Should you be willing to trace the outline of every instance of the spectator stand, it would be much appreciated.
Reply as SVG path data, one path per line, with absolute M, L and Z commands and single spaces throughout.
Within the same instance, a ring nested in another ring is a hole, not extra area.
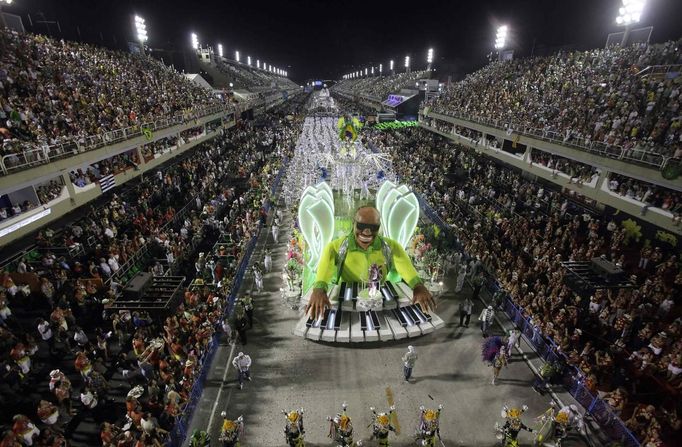
M 528 343 L 545 362 L 558 362 L 564 366 L 561 383 L 572 396 L 585 408 L 586 412 L 592 416 L 602 429 L 612 440 L 621 442 L 624 447 L 641 447 L 639 441 L 626 427 L 624 423 L 600 397 L 591 393 L 584 384 L 585 377 L 577 367 L 567 364 L 566 358 L 552 339 L 542 334 L 536 326 L 526 317 L 523 309 L 514 304 L 510 296 L 503 290 L 498 282 L 486 272 L 488 276 L 486 286 L 491 296 L 499 292 L 504 294 L 502 308 L 513 323 L 522 333 Z M 436 212 L 422 197 L 418 195 L 419 202 L 425 215 L 444 231 L 452 229 L 440 218 Z
M 169 434 L 168 440 L 165 444 L 166 447 L 178 447 L 182 445 L 187 437 L 187 431 L 195 409 L 202 395 L 207 375 L 211 367 L 221 335 L 217 333 L 212 338 L 201 362 L 202 366 L 201 370 L 197 377 L 183 412 L 178 418 L 173 429 Z M 239 263 L 231 288 L 224 313 L 225 317 L 232 315 L 237 295 L 243 281 L 252 255 L 255 249 L 260 232 L 263 227 L 259 224 L 257 232 L 248 242 Z M 271 197 L 276 197 L 280 190 L 282 178 L 286 170 L 288 160 L 284 160 L 283 164 L 275 178 L 271 191 Z M 271 206 L 270 199 L 264 205 L 264 210 L 269 210 Z

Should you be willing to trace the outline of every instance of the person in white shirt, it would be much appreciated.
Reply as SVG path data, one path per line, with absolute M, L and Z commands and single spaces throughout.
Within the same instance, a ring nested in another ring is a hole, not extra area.
M 108 260 L 107 262 L 112 272 L 115 273 L 120 269 L 120 267 L 117 261 L 113 255 L 111 255 Z
M 278 219 L 275 219 L 272 226 L 272 233 L 273 239 L 275 243 L 278 243 L 279 225 Z
M 488 329 L 493 325 L 494 311 L 492 307 L 493 306 L 489 306 L 483 310 L 478 319 L 481 323 L 481 328 L 483 337 L 488 337 Z
M 272 257 L 270 252 L 267 248 L 265 251 L 264 258 L 264 264 L 265 272 L 269 273 L 271 271 L 272 267 Z
M 252 363 L 250 356 L 243 353 L 244 352 L 239 352 L 239 354 L 234 358 L 232 363 L 234 367 L 237 371 L 237 378 L 239 383 L 240 389 L 243 389 L 243 384 L 245 380 L 251 381 L 250 372 L 250 367 Z

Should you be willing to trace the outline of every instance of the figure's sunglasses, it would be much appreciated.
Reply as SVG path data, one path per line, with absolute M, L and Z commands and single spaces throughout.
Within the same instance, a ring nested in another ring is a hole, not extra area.
M 380 226 L 380 224 L 375 224 L 361 223 L 356 221 L 355 223 L 357 230 L 361 232 L 367 229 L 368 229 L 373 233 L 378 233 Z

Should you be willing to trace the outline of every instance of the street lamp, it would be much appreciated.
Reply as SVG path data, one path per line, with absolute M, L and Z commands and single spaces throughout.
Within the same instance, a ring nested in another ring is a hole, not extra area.
M 619 8 L 619 14 L 616 18 L 616 23 L 621 26 L 625 27 L 621 44 L 622 48 L 627 42 L 632 26 L 640 21 L 642 13 L 646 4 L 646 0 L 622 0 L 622 7 Z
M 240 62 L 240 54 L 238 50 L 236 51 L 235 52 L 235 60 L 238 62 Z
M 494 47 L 499 50 L 503 49 L 504 48 L 506 44 L 506 40 L 508 32 L 508 28 L 507 25 L 501 25 L 503 26 L 499 26 L 497 30 L 495 43 Z
M 434 54 L 433 48 L 429 48 L 427 54 L 427 70 L 431 71 L 431 67 L 433 60 L 433 52 Z
M 405 56 L 404 65 L 405 68 L 407 73 L 409 73 L 410 69 L 410 56 Z
M 192 48 L 196 50 L 199 49 L 199 44 L 198 37 L 196 33 L 191 33 L 191 38 Z
M 135 15 L 134 19 L 135 29 L 136 27 L 137 38 L 140 43 L 140 50 L 143 55 L 144 53 L 144 44 L 148 39 L 145 21 L 142 17 Z
M 224 53 L 223 52 L 223 48 L 222 44 L 219 43 L 217 47 L 218 47 L 218 51 L 219 57 L 221 57 L 222 58 Z

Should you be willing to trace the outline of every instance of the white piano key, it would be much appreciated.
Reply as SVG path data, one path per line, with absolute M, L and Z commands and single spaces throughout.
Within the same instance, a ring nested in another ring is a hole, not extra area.
M 407 330 L 403 328 L 399 321 L 395 317 L 391 312 L 383 312 L 383 317 L 386 322 L 386 326 L 389 328 L 393 335 L 393 339 L 399 339 L 406 338 L 408 335 Z
M 313 326 L 309 328 L 307 333 L 306 334 L 305 338 L 317 341 L 319 341 L 321 336 L 322 330 L 320 326 L 323 317 L 319 317 L 313 324 Z
M 341 324 L 339 329 L 336 334 L 335 342 L 341 342 L 346 343 L 350 342 L 350 333 L 351 335 L 350 327 L 351 323 L 350 319 L 353 312 L 348 312 L 344 311 L 342 315 Z
M 411 303 L 413 296 L 413 292 L 407 284 L 401 281 L 397 283 L 393 283 L 394 288 L 400 297 L 400 301 L 401 305 L 405 305 L 402 303 Z
M 360 318 L 364 316 L 364 313 L 360 312 L 351 312 L 352 323 L 350 329 L 350 342 L 365 342 L 364 335 L 364 331 L 362 331 Z
M 363 314 L 361 314 L 361 318 L 363 318 L 366 320 L 367 328 L 368 328 L 365 332 L 365 341 L 369 342 L 372 341 L 379 341 L 379 332 L 374 326 L 371 317 L 368 312 Z
M 338 314 L 336 309 L 330 311 L 330 314 L 327 323 L 326 328 L 322 331 L 320 340 L 321 339 L 322 341 L 335 342 L 336 332 L 334 328 L 334 321 Z
M 407 330 L 408 336 L 409 338 L 416 337 L 423 334 L 420 328 L 417 324 L 413 322 L 411 316 L 407 313 L 405 309 L 399 307 L 398 311 L 402 313 L 403 317 L 407 320 L 408 324 L 405 329 Z
M 340 285 L 333 285 L 331 289 L 328 294 L 328 299 L 329 297 L 331 304 L 332 302 L 332 307 L 337 307 L 339 299 L 339 297 Z
M 293 334 L 304 338 L 306 334 L 308 329 L 306 325 L 306 323 L 308 319 L 307 315 L 304 315 L 299 321 L 295 327 Z
M 431 317 L 431 324 L 433 325 L 434 329 L 439 329 L 445 326 L 445 322 L 438 316 L 434 313 L 430 313 Z

